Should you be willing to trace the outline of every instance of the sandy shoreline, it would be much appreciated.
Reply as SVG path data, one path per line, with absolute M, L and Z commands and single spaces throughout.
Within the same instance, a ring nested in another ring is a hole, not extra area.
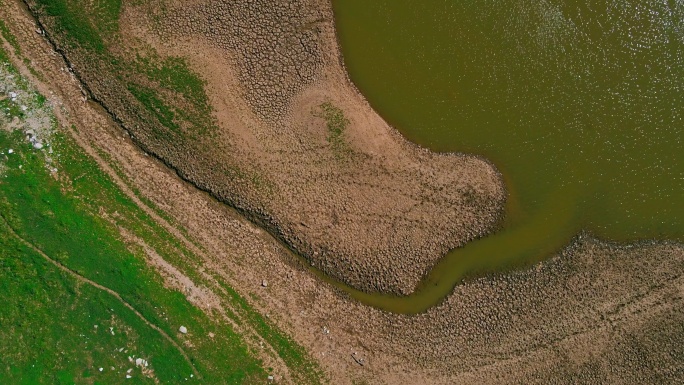
M 245 297 L 255 295 L 254 305 L 277 322 L 320 361 L 335 384 L 359 382 L 397 384 L 434 383 L 600 383 L 673 383 L 684 376 L 681 348 L 678 343 L 684 335 L 684 247 L 667 243 L 620 246 L 581 236 L 562 253 L 528 270 L 477 279 L 458 286 L 444 302 L 423 314 L 412 316 L 389 314 L 350 300 L 333 286 L 320 282 L 285 248 L 264 231 L 175 175 L 159 162 L 143 153 L 116 124 L 107 123 L 95 107 L 81 102 L 79 84 L 61 69 L 64 65 L 45 42 L 36 42 L 30 19 L 20 13 L 13 2 L 11 15 L 26 27 L 17 35 L 35 66 L 48 76 L 56 99 L 78 127 L 83 142 L 110 155 L 141 194 L 168 213 L 207 251 L 202 254 L 207 268 L 219 274 Z M 372 112 L 349 82 L 337 96 L 306 89 L 291 102 L 300 112 L 316 106 L 324 97 L 338 104 L 344 110 L 358 113 L 349 129 L 349 143 L 367 154 L 382 149 L 401 150 L 405 159 L 413 156 L 433 162 L 453 162 L 453 158 L 432 157 L 404 140 Z M 318 118 L 309 115 L 290 119 L 297 124 L 320 128 L 302 132 L 312 145 L 297 145 L 298 137 L 284 133 L 286 146 L 273 143 L 271 128 L 247 128 L 234 143 L 271 148 L 300 160 L 302 152 L 330 158 Z M 385 282 L 375 284 L 389 291 L 409 288 L 442 249 L 435 245 L 436 253 L 411 267 L 401 266 L 409 278 L 404 282 L 393 282 L 390 277 L 397 271 L 382 271 L 383 260 L 360 263 L 351 257 L 334 262 L 344 275 L 349 267 L 386 275 Z M 221 83 L 209 81 L 214 103 L 227 106 L 224 110 L 252 119 L 251 108 L 237 93 L 222 101 Z M 283 211 L 296 207 L 287 197 L 305 186 L 284 186 L 289 177 L 314 164 L 304 163 L 288 171 L 289 164 L 274 167 L 274 175 L 283 172 L 282 180 L 269 174 L 276 184 L 283 183 Z M 237 154 L 257 164 L 272 164 L 270 159 L 263 160 L 243 149 Z M 200 46 L 209 61 L 219 61 L 223 54 L 210 47 Z M 429 229 L 433 231 L 468 231 L 478 223 L 471 218 L 456 229 Z M 370 138 L 360 122 L 376 123 L 380 133 Z M 365 272 L 345 275 L 345 280 L 362 286 Z M 203 75 L 228 78 L 218 65 Z M 292 236 L 300 235 L 297 218 L 289 220 Z M 408 177 L 415 175 L 391 162 L 376 162 L 397 168 Z M 489 230 L 494 220 L 476 227 L 476 232 Z M 304 251 L 308 242 L 289 240 Z M 338 70 L 329 76 L 337 81 L 343 76 Z M 350 183 L 350 177 L 341 174 L 339 183 Z M 219 116 L 219 122 L 229 122 L 232 115 Z M 323 193 L 324 189 L 310 189 L 308 194 Z M 233 75 L 231 88 L 241 84 Z M 368 173 L 364 183 L 374 180 L 372 173 Z M 267 289 L 261 286 L 263 279 L 269 282 Z M 359 365 L 355 357 L 361 357 L 365 365 Z M 363 183 L 355 183 L 353 188 L 363 188 Z M 313 229 L 307 235 L 315 239 Z

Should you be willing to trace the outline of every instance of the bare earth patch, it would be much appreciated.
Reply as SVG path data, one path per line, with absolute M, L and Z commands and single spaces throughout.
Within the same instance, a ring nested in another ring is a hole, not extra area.
M 124 4 L 120 19 L 120 38 L 112 38 L 112 49 L 129 61 L 152 50 L 162 58 L 181 57 L 207 82 L 205 87 L 215 126 L 202 133 L 175 130 L 161 124 L 162 118 L 140 107 L 141 91 L 136 91 L 139 83 L 156 90 L 154 84 L 135 78 L 135 88 L 112 74 L 111 64 L 64 45 L 65 54 L 88 89 L 121 123 L 139 145 L 162 160 L 196 186 L 237 209 L 291 247 L 325 273 L 358 289 L 398 294 L 411 294 L 421 279 L 444 253 L 490 231 L 499 221 L 505 195 L 501 180 L 495 169 L 483 159 L 461 154 L 436 154 L 409 143 L 376 114 L 348 80 L 340 60 L 330 4 L 321 1 L 273 2 L 175 2 L 148 2 L 139 6 Z M 155 95 L 183 109 L 181 98 L 165 98 L 161 90 Z M 337 115 L 326 115 L 323 105 L 335 110 Z M 51 18 L 41 17 L 49 27 Z M 336 127 L 330 119 L 340 119 Z

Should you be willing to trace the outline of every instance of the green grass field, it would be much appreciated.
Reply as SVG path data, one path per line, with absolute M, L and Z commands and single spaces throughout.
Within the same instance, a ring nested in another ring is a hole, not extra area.
M 264 383 L 271 372 L 248 347 L 246 336 L 237 333 L 219 316 L 210 317 L 190 303 L 182 293 L 165 287 L 161 276 L 146 263 L 146 255 L 140 247 L 122 238 L 120 227 L 143 241 L 197 284 L 210 286 L 198 272 L 199 258 L 132 202 L 81 148 L 76 145 L 64 128 L 58 126 L 44 97 L 34 91 L 10 64 L 8 53 L 0 49 L 0 87 L 17 94 L 16 98 L 0 95 L 0 259 L 0 294 L 3 298 L 0 315 L 0 384 L 102 384 L 121 383 L 130 377 L 131 383 L 182 383 L 194 381 L 212 384 Z M 321 372 L 304 350 L 257 312 L 225 282 L 219 282 L 227 314 L 237 323 L 246 323 L 271 345 L 288 367 L 293 380 L 299 383 L 319 383 Z M 40 131 L 41 149 L 27 140 L 27 129 Z M 179 80 L 162 70 L 167 82 Z M 178 332 L 180 326 L 187 327 L 188 334 Z M 3 35 L 12 36 L 3 24 Z

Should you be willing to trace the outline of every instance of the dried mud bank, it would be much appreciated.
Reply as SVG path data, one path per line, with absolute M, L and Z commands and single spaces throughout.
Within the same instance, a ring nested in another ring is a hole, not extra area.
M 183 98 L 145 79 L 116 78 L 113 64 L 67 44 L 54 26 L 54 20 L 35 6 L 31 7 L 90 94 L 112 114 L 144 150 L 162 160 L 186 180 L 240 211 L 330 276 L 363 291 L 409 294 L 443 254 L 491 231 L 500 219 L 506 192 L 495 168 L 480 158 L 459 154 L 436 154 L 409 143 L 376 114 L 348 80 L 341 63 L 330 4 L 325 1 L 305 0 L 288 2 L 179 1 L 147 2 L 143 6 L 124 2 L 119 22 L 119 34 L 108 41 L 110 51 L 130 62 L 151 49 L 162 57 L 183 57 L 205 81 L 212 125 L 205 133 L 192 132 L 181 124 L 177 131 L 162 125 L 159 117 L 142 107 L 128 82 L 144 83 L 165 101 L 183 109 Z
M 14 31 L 32 65 L 45 80 L 41 92 L 48 96 L 62 117 L 77 127 L 72 133 L 92 153 L 106 154 L 105 172 L 112 173 L 114 165 L 139 193 L 162 209 L 195 242 L 207 270 L 230 283 L 245 297 L 254 298 L 254 304 L 304 345 L 324 366 L 334 384 L 498 384 L 643 383 L 679 384 L 684 375 L 684 246 L 673 244 L 610 245 L 585 236 L 578 237 L 571 247 L 533 269 L 470 281 L 458 286 L 442 304 L 418 316 L 391 315 L 349 300 L 334 288 L 317 280 L 284 248 L 267 233 L 170 172 L 162 163 L 144 154 L 96 104 L 83 102 L 79 84 L 49 45 L 35 31 L 35 24 L 18 8 L 18 2 L 4 2 L 0 15 L 22 27 Z

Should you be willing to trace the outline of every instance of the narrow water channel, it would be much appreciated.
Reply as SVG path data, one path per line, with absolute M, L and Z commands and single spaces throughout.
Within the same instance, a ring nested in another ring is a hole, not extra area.
M 420 312 L 441 301 L 465 275 L 544 259 L 565 246 L 582 229 L 603 238 L 623 242 L 651 239 L 684 239 L 684 2 L 673 0 L 581 0 L 435 0 L 427 2 L 404 0 L 333 0 L 338 35 L 350 77 L 376 110 L 410 140 L 436 151 L 476 153 L 490 159 L 504 175 L 509 194 L 504 229 L 447 254 L 414 295 L 404 298 L 362 293 L 345 288 L 351 295 L 368 304 L 391 311 L 411 313 Z

